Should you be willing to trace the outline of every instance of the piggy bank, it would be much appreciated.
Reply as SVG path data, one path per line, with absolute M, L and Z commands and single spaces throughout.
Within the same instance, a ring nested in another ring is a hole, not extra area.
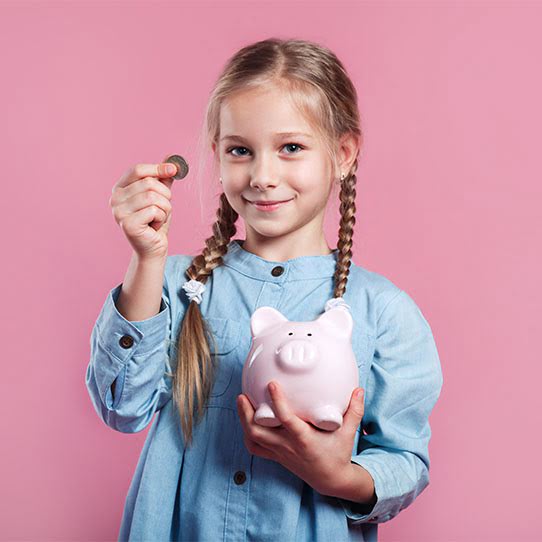
M 279 310 L 265 306 L 255 310 L 250 319 L 252 343 L 243 367 L 242 378 L 242 392 L 247 395 L 255 410 L 254 421 L 261 425 L 271 427 L 282 425 L 275 415 L 267 385 L 272 380 L 278 381 L 290 406 L 297 416 L 323 430 L 332 431 L 340 428 L 353 391 L 359 384 L 359 372 L 352 344 L 353 319 L 349 311 L 342 306 L 331 308 L 312 321 L 290 322 Z

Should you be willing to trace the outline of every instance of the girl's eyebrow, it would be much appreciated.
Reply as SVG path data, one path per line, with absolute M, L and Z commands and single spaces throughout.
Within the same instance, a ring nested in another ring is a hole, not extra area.
M 276 138 L 277 137 L 282 137 L 286 136 L 290 137 L 295 136 L 304 136 L 309 138 L 313 137 L 309 134 L 304 133 L 300 132 L 281 132 L 279 133 L 275 133 Z M 233 135 L 226 135 L 221 138 L 221 141 L 226 140 L 237 140 L 245 142 L 249 141 L 241 136 L 231 134 Z

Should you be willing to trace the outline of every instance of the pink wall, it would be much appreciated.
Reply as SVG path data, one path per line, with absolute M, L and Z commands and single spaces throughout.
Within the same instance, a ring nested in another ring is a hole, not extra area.
M 195 149 L 207 93 L 226 58 L 247 43 L 272 36 L 306 38 L 330 46 L 344 61 L 358 89 L 367 145 L 360 166 L 354 261 L 389 278 L 412 295 L 432 325 L 445 376 L 442 396 L 432 415 L 431 484 L 413 505 L 380 529 L 381 541 L 527 541 L 542 531 L 540 507 L 540 367 L 535 338 L 540 338 L 541 212 L 540 142 L 542 79 L 540 71 L 542 3 L 482 2 L 306 3 L 291 1 L 280 3 L 2 2 L 0 7 L 2 182 L 3 219 L 2 267 L 2 436 L 0 540 L 111 540 L 116 537 L 125 496 L 146 432 L 127 436 L 108 429 L 94 413 L 84 383 L 91 329 L 108 291 L 123 279 L 131 251 L 108 206 L 112 187 L 124 169 L 137 162 L 158 162 L 169 152 L 182 152 L 195 167 Z M 201 218 L 197 190 L 187 181 L 175 186 L 170 253 L 192 253 L 209 233 L 216 200 L 210 201 L 210 218 Z M 335 242 L 336 223 L 328 226 L 328 240 Z

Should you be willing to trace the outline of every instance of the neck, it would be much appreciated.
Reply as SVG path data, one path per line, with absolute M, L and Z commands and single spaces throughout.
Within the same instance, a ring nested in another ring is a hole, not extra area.
M 294 258 L 304 256 L 309 256 L 328 255 L 333 252 L 328 245 L 323 233 L 319 236 L 314 238 L 307 238 L 294 232 L 281 236 L 267 237 L 253 231 L 247 230 L 246 240 L 241 243 L 243 249 L 270 261 L 284 261 Z

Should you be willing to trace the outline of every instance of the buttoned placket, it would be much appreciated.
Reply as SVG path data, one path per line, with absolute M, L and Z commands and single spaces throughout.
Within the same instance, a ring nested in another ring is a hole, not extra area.
M 230 480 L 230 485 L 226 503 L 225 540 L 231 540 L 244 539 L 247 527 L 246 522 L 248 518 L 248 508 L 250 500 L 250 478 L 253 471 L 253 464 L 255 456 L 249 453 L 245 446 L 241 445 L 235 448 L 233 459 L 232 474 Z M 263 279 L 264 281 L 259 297 L 258 306 L 269 306 L 279 308 L 284 288 L 284 283 L 288 276 L 288 262 L 280 265 L 269 265 L 270 269 L 267 277 Z M 237 428 L 241 433 L 235 435 L 235 442 L 243 442 L 242 428 Z

